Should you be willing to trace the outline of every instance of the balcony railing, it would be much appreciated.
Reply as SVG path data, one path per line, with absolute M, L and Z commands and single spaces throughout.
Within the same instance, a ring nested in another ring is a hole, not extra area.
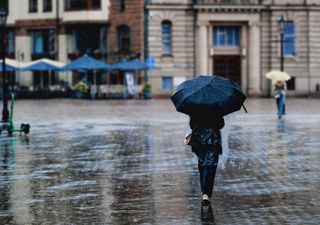
M 266 0 L 197 0 L 197 4 L 200 5 L 261 5 Z

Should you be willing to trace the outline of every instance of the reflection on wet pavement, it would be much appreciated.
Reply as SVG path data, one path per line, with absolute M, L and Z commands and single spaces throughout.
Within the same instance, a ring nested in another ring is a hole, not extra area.
M 77 102 L 45 102 L 48 119 L 42 114 L 39 120 L 32 121 L 32 130 L 30 136 L 1 137 L 0 184 L 0 224 L 318 224 L 320 220 L 320 198 L 318 192 L 320 177 L 319 128 L 320 116 L 312 112 L 304 118 L 304 112 L 297 110 L 290 114 L 290 99 L 288 105 L 288 114 L 284 119 L 278 120 L 273 107 L 274 102 L 264 100 L 264 104 L 269 104 L 268 110 L 257 100 L 248 100 L 249 115 L 240 112 L 233 116 L 229 141 L 230 153 L 226 169 L 217 171 L 216 185 L 211 206 L 201 206 L 197 170 L 196 159 L 182 141 L 188 126 L 186 117 L 175 112 L 168 100 L 157 101 L 133 101 L 124 106 L 114 106 L 98 101 L 89 103 L 91 108 L 74 114 L 70 113 L 72 107 L 83 109 L 87 107 Z M 33 112 L 30 106 L 18 103 L 18 107 L 31 116 Z M 55 109 L 60 110 L 55 121 L 50 114 Z M 105 107 L 103 118 L 100 112 L 93 111 L 91 107 L 101 109 Z M 293 105 L 299 100 L 292 100 L 291 109 L 300 107 Z M 28 115 L 18 115 L 19 119 L 24 120 Z

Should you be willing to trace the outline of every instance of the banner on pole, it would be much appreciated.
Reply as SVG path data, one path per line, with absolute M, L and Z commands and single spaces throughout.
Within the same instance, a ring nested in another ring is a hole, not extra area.
M 132 73 L 127 72 L 125 75 L 126 75 L 126 80 L 128 91 L 129 94 L 131 95 L 135 95 L 136 93 L 136 88 L 134 78 L 134 74 Z

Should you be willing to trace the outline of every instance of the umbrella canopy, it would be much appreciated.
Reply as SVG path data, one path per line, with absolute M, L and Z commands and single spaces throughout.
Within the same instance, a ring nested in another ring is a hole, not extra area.
M 171 99 L 175 106 L 177 111 L 184 113 L 188 115 L 213 115 L 224 116 L 233 112 L 240 110 L 246 98 L 245 94 L 242 91 L 238 84 L 228 79 L 218 76 L 204 76 L 202 75 L 190 80 L 185 81 L 179 85 L 177 87 L 174 93 L 172 94 Z
M 64 70 L 69 70 L 86 72 L 89 71 L 100 70 L 111 71 L 113 68 L 113 66 L 106 64 L 89 56 L 85 54 L 81 57 L 69 63 L 62 68 Z
M 149 69 L 148 65 L 147 64 L 143 62 L 138 59 L 134 59 L 136 60 L 120 62 L 114 65 L 113 64 L 114 70 L 126 71 L 130 71 L 143 70 Z
M 20 69 L 23 71 L 29 71 L 27 70 L 36 71 L 57 71 L 61 70 L 61 68 L 66 64 L 56 61 L 45 58 L 43 58 L 29 63 L 25 66 Z
M 272 71 L 268 72 L 265 76 L 266 78 L 277 81 L 279 80 L 280 81 L 286 81 L 290 79 L 291 79 L 290 74 L 289 76 L 286 72 L 278 71 Z
M 6 58 L 5 61 L 6 67 L 6 71 L 10 71 L 17 70 L 21 67 L 25 65 L 25 63 L 17 61 L 12 59 Z M 0 71 L 2 71 L 2 58 L 0 61 Z

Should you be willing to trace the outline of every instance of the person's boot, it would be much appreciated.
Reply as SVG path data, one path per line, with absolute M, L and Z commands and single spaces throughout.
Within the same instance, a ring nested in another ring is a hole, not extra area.
M 208 195 L 207 194 L 203 194 L 202 197 L 202 203 L 205 204 L 210 204 L 210 199 Z

